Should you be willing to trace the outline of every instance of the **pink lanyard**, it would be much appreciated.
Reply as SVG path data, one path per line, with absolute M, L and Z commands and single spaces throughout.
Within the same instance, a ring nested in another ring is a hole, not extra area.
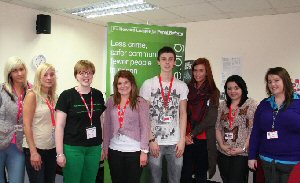
M 18 124 L 22 113 L 23 107 L 23 98 L 25 91 L 23 90 L 22 94 L 19 96 L 18 96 L 16 91 L 15 88 L 13 88 L 15 93 L 18 97 L 18 109 L 17 120 L 17 124 Z
M 124 121 L 124 116 L 126 108 L 129 103 L 129 99 L 128 98 L 122 110 L 121 109 L 120 104 L 118 104 L 118 120 L 120 124 L 120 128 L 122 128 Z
M 238 110 L 237 108 L 236 111 L 234 113 L 233 115 L 232 113 L 232 108 L 230 105 L 229 116 L 230 124 L 230 128 L 232 128 L 232 126 L 236 117 L 236 114 Z
M 55 114 L 54 116 L 55 113 L 54 102 L 53 100 L 51 104 L 47 98 L 45 101 L 51 113 L 52 124 L 54 128 L 55 126 L 55 122 L 56 124 L 55 119 Z
M 89 102 L 91 102 L 90 106 L 91 104 L 91 109 L 90 111 L 85 100 L 80 92 L 79 93 L 82 100 L 87 110 L 88 115 L 90 119 L 91 127 L 92 125 L 92 119 L 94 106 L 93 105 L 92 88 L 91 91 L 91 101 Z
M 171 91 L 174 79 L 174 76 L 172 76 L 170 83 L 168 94 L 167 93 L 167 98 L 165 98 L 165 95 L 164 90 L 162 86 L 162 78 L 163 77 L 159 76 L 159 80 L 161 89 L 162 97 L 164 101 L 164 105 L 166 110 L 168 110 L 168 103 L 169 105 Z

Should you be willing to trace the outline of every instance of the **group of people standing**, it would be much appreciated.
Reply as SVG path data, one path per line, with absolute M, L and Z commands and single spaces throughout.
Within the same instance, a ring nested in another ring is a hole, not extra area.
M 36 71 L 33 86 L 27 80 L 27 68 L 24 62 L 18 57 L 11 57 L 6 64 L 4 75 L 5 81 L 0 87 L 0 179 L 0 183 L 6 183 L 5 168 L 7 171 L 9 182 L 14 183 L 24 183 L 25 166 L 30 183 L 54 183 L 55 181 L 57 164 L 63 168 L 64 176 L 64 182 L 70 183 L 79 182 L 95 182 L 101 156 L 102 131 L 100 117 L 106 107 L 102 93 L 98 90 L 91 87 L 95 68 L 92 62 L 85 60 L 81 60 L 77 62 L 74 68 L 74 77 L 78 82 L 78 86 L 66 90 L 58 97 L 56 93 L 57 81 L 55 68 L 51 64 L 45 63 L 40 65 Z
M 233 75 L 227 78 L 224 86 L 225 100 L 220 102 L 220 92 L 216 86 L 209 61 L 205 58 L 198 58 L 192 65 L 192 78 L 188 85 L 174 77 L 173 71 L 176 61 L 176 54 L 171 47 L 163 47 L 158 52 L 158 61 L 161 71 L 158 75 L 145 81 L 139 90 L 132 72 L 121 70 L 116 73 L 113 83 L 114 93 L 110 96 L 105 104 L 103 94 L 98 90 L 91 87 L 95 70 L 93 63 L 86 60 L 79 60 L 74 67 L 74 77 L 79 82 L 77 86 L 62 92 L 58 98 L 56 94 L 56 75 L 54 66 L 46 63 L 39 66 L 32 86 L 26 79 L 27 69 L 21 58 L 13 57 L 7 62 L 4 75 L 5 81 L 0 87 L 0 182 L 4 182 L 6 168 L 10 182 L 23 183 L 25 166 L 30 182 L 51 183 L 55 182 L 56 165 L 63 167 L 64 183 L 95 183 L 100 159 L 108 160 L 112 183 L 139 183 L 143 168 L 148 165 L 152 183 L 161 183 L 163 157 L 167 163 L 167 178 L 169 183 L 203 183 L 214 176 L 218 164 L 223 183 L 247 183 L 249 168 L 254 170 L 258 168 L 257 160 L 261 161 L 266 183 L 287 183 L 291 171 L 300 161 L 300 95 L 294 93 L 290 76 L 284 68 L 278 67 L 269 69 L 265 76 L 266 90 L 269 97 L 259 103 L 248 97 L 247 84 L 241 76 Z

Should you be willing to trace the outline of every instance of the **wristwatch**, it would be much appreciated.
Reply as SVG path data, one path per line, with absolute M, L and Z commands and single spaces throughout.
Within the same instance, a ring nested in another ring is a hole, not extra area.
M 155 138 L 152 139 L 151 140 L 150 138 L 149 143 L 154 142 L 155 142 Z
M 247 153 L 247 149 L 245 145 L 242 149 L 243 151 L 243 152 Z

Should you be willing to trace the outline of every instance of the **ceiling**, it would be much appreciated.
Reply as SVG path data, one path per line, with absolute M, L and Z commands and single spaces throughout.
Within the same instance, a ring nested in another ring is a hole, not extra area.
M 147 2 L 160 8 L 152 11 L 150 11 L 131 13 L 119 15 L 100 17 L 93 19 L 87 19 L 66 13 L 65 11 L 74 8 L 85 6 L 97 2 L 101 2 L 106 0 L 0 0 L 1 1 L 17 5 L 34 9 L 48 13 L 70 17 L 101 25 L 106 26 L 107 22 L 119 22 L 138 23 L 163 25 L 179 23 L 203 21 L 221 19 L 229 19 L 234 18 L 267 15 L 282 14 L 300 12 L 300 0 L 144 0 Z

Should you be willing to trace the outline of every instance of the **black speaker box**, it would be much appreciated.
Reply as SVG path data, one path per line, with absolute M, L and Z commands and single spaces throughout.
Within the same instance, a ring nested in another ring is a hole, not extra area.
M 49 15 L 39 14 L 37 15 L 36 26 L 36 33 L 39 34 L 51 34 L 51 16 Z

